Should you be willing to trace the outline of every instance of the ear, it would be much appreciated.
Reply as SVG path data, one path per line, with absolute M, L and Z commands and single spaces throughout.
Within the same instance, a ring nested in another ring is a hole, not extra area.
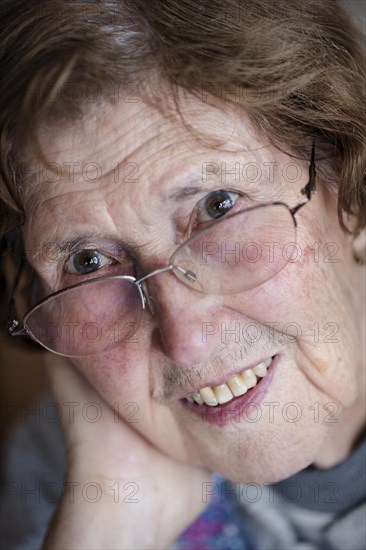
M 353 255 L 356 262 L 360 264 L 366 264 L 366 228 L 363 228 L 354 238 L 352 244 Z

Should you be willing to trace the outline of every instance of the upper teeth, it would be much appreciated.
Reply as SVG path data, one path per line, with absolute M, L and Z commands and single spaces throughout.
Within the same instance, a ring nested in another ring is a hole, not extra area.
M 267 370 L 273 358 L 269 358 L 259 364 L 252 369 L 245 370 L 240 373 L 235 375 L 219 386 L 208 386 L 201 389 L 197 392 L 190 394 L 186 399 L 192 403 L 194 402 L 200 405 L 205 404 L 209 406 L 215 406 L 229 402 L 235 397 L 241 396 L 257 384 L 257 377 L 262 378 L 267 374 Z

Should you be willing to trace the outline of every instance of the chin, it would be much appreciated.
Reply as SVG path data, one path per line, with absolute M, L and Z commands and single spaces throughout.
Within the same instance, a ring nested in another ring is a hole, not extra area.
M 213 441 L 205 446 L 205 450 L 201 452 L 201 465 L 219 474 L 226 479 L 235 483 L 245 483 L 266 484 L 281 481 L 297 473 L 311 465 L 316 459 L 320 449 L 326 441 L 326 434 L 323 427 L 309 425 L 307 430 L 302 426 L 290 425 L 290 430 L 288 425 L 277 426 L 273 424 L 257 430 L 256 434 L 252 433 L 246 437 L 245 433 L 230 434 L 219 442 Z

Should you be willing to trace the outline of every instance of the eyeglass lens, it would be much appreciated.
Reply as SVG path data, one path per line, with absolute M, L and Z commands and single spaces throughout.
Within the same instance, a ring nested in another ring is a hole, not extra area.
M 216 294 L 233 294 L 253 288 L 268 280 L 280 271 L 292 258 L 296 244 L 296 227 L 289 209 L 283 204 L 263 205 L 223 217 L 195 234 L 178 248 L 169 259 L 176 276 L 187 285 L 202 292 Z M 141 298 L 139 288 L 132 280 L 115 277 L 109 277 L 104 280 L 97 280 L 65 290 L 32 310 L 25 320 L 25 326 L 36 340 L 52 351 L 69 356 L 85 356 L 99 354 L 112 349 L 122 342 L 126 342 L 137 331 L 142 311 Z
M 121 342 L 131 339 L 138 328 L 142 311 L 140 294 L 137 285 L 133 281 L 116 277 L 112 277 L 105 280 L 91 281 L 83 285 L 71 288 L 53 297 L 33 310 L 25 320 L 25 326 L 37 341 L 50 350 L 63 355 L 72 356 L 86 356 L 98 354 L 114 348 Z
M 265 206 L 258 206 L 232 215 L 219 220 L 207 229 L 194 236 L 176 250 L 170 259 L 176 276 L 188 285 L 202 292 L 216 294 L 231 294 L 251 289 L 268 280 L 281 270 L 293 256 L 296 237 L 296 229 L 291 213 L 285 205 L 279 204 Z

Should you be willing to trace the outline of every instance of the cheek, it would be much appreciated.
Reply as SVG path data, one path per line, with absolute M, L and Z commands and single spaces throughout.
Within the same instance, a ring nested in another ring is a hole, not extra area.
M 273 352 L 279 351 L 295 358 L 297 367 L 304 373 L 308 381 L 331 400 L 337 401 L 343 406 L 349 406 L 354 400 L 357 394 L 357 373 L 360 362 L 360 344 L 357 329 L 357 318 L 349 295 L 352 272 L 348 249 L 343 248 L 343 256 L 339 245 L 331 247 L 332 253 L 338 248 L 338 256 L 332 261 L 320 254 L 316 247 L 306 245 L 299 247 L 299 254 L 277 275 L 256 289 L 242 295 L 229 306 L 241 312 L 257 325 L 253 333 L 252 345 Z M 248 331 L 243 327 L 242 334 L 248 335 Z
M 309 331 L 311 323 L 329 322 L 331 317 L 338 316 L 338 299 L 334 300 L 342 290 L 332 270 L 327 269 L 324 264 L 316 263 L 310 257 L 311 252 L 307 252 L 298 259 L 290 262 L 278 273 L 267 282 L 252 290 L 227 300 L 227 305 L 266 326 L 272 326 L 274 330 L 289 335 L 289 340 L 293 337 L 302 336 L 307 322 L 305 333 Z
M 79 359 L 73 359 L 73 363 L 78 369 L 99 392 L 109 404 L 116 401 L 122 406 L 133 400 L 140 403 L 145 400 L 149 390 L 148 365 L 146 361 L 147 354 L 145 346 L 142 344 L 139 332 L 130 337 L 130 340 L 111 351 L 94 357 L 90 357 Z

